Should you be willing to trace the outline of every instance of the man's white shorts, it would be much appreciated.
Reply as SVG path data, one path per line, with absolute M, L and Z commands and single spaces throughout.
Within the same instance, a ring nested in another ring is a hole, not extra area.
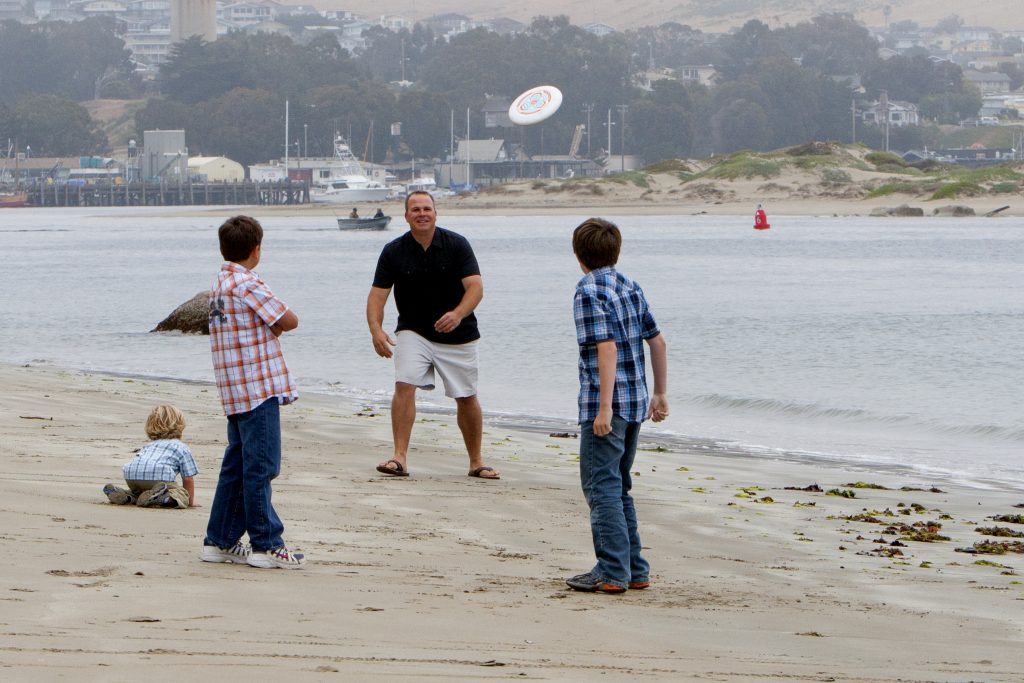
M 397 343 L 394 354 L 395 370 L 395 381 L 413 385 L 424 390 L 432 390 L 435 386 L 435 370 L 444 383 L 446 396 L 453 398 L 464 398 L 477 395 L 478 369 L 477 340 L 461 344 L 446 344 L 433 342 L 410 330 L 402 330 L 397 333 Z

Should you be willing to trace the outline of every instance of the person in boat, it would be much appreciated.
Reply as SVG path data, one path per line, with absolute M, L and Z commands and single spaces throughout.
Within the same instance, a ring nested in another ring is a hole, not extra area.
M 469 476 L 485 479 L 499 479 L 500 473 L 482 461 L 482 412 L 477 396 L 478 360 L 477 342 L 480 336 L 474 311 L 483 298 L 483 285 L 478 262 L 468 241 L 462 236 L 436 225 L 436 213 L 432 197 L 427 191 L 414 191 L 405 198 L 405 217 L 410 230 L 386 245 L 380 254 L 367 302 L 366 316 L 375 352 L 382 358 L 394 358 L 395 382 L 391 408 L 393 455 L 375 468 L 380 472 L 392 476 L 408 476 L 407 454 L 416 413 L 415 397 L 417 389 L 432 390 L 435 385 L 435 370 L 444 383 L 446 395 L 456 400 L 457 420 L 469 457 Z M 398 314 L 396 340 L 383 329 L 385 306 L 393 287 Z
M 354 206 L 348 217 L 350 219 L 359 219 L 359 217 L 356 206 L 355 208 Z
M 374 215 L 374 218 L 382 218 L 384 217 L 384 213 L 382 209 L 380 208 L 379 207 Z

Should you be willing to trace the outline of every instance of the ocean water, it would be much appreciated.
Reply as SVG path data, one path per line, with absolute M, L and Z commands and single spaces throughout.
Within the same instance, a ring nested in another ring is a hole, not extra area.
M 749 216 L 619 216 L 625 240 L 619 268 L 642 284 L 668 341 L 671 418 L 647 428 L 649 437 L 764 458 L 796 458 L 912 471 L 925 483 L 954 480 L 973 485 L 1024 488 L 1024 224 L 1018 219 L 899 219 L 772 216 L 771 231 L 753 231 Z M 207 337 L 148 333 L 171 309 L 209 285 L 220 263 L 215 229 L 221 220 L 193 210 L 168 217 L 162 209 L 41 210 L 0 211 L 1 361 L 212 381 Z M 570 249 L 571 230 L 586 216 L 443 216 L 440 223 L 469 237 L 482 267 L 486 294 L 478 313 L 482 332 L 480 398 L 489 419 L 570 427 L 576 413 L 576 351 L 571 310 L 573 288 L 581 274 Z M 300 329 L 283 337 L 286 356 L 302 390 L 341 394 L 370 403 L 387 403 L 393 379 L 391 363 L 374 355 L 365 323 L 365 301 L 380 248 L 404 228 L 400 216 L 386 232 L 342 233 L 330 217 L 260 217 L 266 230 L 260 274 L 300 317 Z M 426 407 L 451 407 L 440 391 L 420 394 Z M 387 325 L 396 320 L 389 303 Z

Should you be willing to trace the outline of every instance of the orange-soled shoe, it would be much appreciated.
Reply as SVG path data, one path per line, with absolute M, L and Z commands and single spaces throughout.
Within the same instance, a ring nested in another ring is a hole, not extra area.
M 600 592 L 612 594 L 622 593 L 626 591 L 626 587 L 606 581 L 602 578 L 590 572 L 574 576 L 566 580 L 567 585 L 574 590 L 588 592 Z
M 646 589 L 650 587 L 650 582 L 647 580 L 643 580 L 639 581 L 630 581 L 628 584 L 628 588 L 631 590 L 642 590 Z

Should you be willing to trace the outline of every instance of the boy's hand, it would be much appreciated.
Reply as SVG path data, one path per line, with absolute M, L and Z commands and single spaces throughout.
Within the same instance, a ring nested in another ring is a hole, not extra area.
M 655 422 L 663 421 L 669 414 L 669 409 L 666 394 L 654 394 L 651 398 L 648 417 Z
M 608 435 L 612 430 L 611 422 L 612 420 L 612 412 L 610 408 L 607 409 L 601 408 L 593 424 L 593 432 L 595 436 L 602 437 Z
M 375 352 L 380 356 L 384 358 L 391 358 L 393 354 L 392 347 L 396 346 L 397 342 L 393 339 L 384 331 L 382 330 L 372 333 L 372 341 Z

